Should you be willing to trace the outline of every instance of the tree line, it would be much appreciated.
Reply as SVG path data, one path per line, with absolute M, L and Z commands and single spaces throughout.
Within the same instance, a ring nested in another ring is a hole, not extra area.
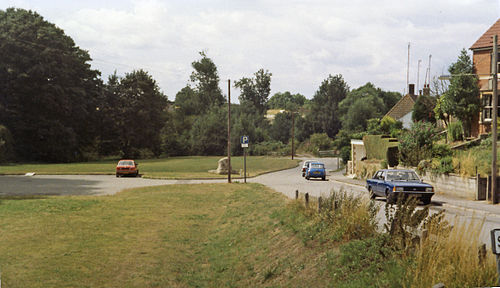
M 184 88 L 177 92 L 174 101 L 169 101 L 150 74 L 141 68 L 122 75 L 112 74 L 103 82 L 100 72 L 90 67 L 90 53 L 78 47 L 64 31 L 35 12 L 22 9 L 9 8 L 4 11 L 0 10 L 0 95 L 0 161 L 33 161 L 60 162 L 83 161 L 108 156 L 133 157 L 152 157 L 186 155 L 224 155 L 227 150 L 227 99 L 219 87 L 220 81 L 216 64 L 203 51 L 191 65 L 193 70 Z M 285 91 L 270 96 L 272 73 L 265 69 L 260 69 L 252 75 L 235 81 L 233 86 L 240 91 L 239 104 L 233 104 L 231 117 L 232 153 L 239 156 L 242 152 L 239 142 L 239 136 L 248 135 L 251 141 L 249 154 L 265 154 L 273 151 L 289 149 L 292 125 L 291 117 L 295 114 L 295 136 L 297 141 L 306 142 L 313 135 L 322 134 L 332 139 L 341 135 L 367 131 L 370 119 L 382 117 L 401 97 L 400 93 L 384 91 L 370 83 L 351 90 L 341 74 L 329 75 L 321 84 L 311 99 Z M 266 118 L 268 109 L 284 110 L 271 121 Z

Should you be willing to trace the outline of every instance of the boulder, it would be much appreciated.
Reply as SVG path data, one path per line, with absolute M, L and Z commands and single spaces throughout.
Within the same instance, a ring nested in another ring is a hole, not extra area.
M 229 166 L 229 162 L 228 157 L 223 157 L 225 158 L 221 158 L 218 162 L 218 168 L 215 170 L 209 170 L 210 173 L 215 173 L 221 175 L 226 175 L 228 174 Z M 233 169 L 231 172 L 231 174 L 238 174 L 238 171 L 237 171 Z

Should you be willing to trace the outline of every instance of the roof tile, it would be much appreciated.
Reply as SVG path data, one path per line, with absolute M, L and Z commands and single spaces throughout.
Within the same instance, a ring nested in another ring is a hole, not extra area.
M 470 48 L 471 50 L 492 47 L 492 38 L 494 34 L 500 35 L 500 19 L 499 19 L 478 39 Z

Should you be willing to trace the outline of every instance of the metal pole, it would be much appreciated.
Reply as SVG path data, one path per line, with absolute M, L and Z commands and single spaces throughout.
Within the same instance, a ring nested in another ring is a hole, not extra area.
M 292 144 L 292 148 L 291 150 L 292 154 L 292 158 L 291 158 L 293 161 L 294 157 L 294 113 L 292 110 L 292 140 L 291 138 Z
M 246 148 L 243 148 L 244 152 L 244 183 L 246 183 L 246 173 L 247 175 L 246 168 Z
M 420 93 L 419 90 L 420 92 L 419 87 L 419 78 L 420 64 L 422 60 L 419 59 L 418 61 L 417 76 L 417 92 L 418 96 Z
M 231 163 L 231 130 L 230 132 L 231 124 L 230 126 L 231 120 L 231 111 L 230 92 L 230 79 L 228 79 L 228 132 L 228 141 L 227 139 L 228 147 L 228 183 L 231 183 L 231 174 L 232 170 Z
M 497 285 L 500 286 L 500 255 L 496 254 L 498 255 L 494 255 L 496 256 L 497 270 L 497 277 L 498 275 L 497 281 Z
M 493 35 L 493 59 L 492 63 L 493 83 L 493 87 L 492 104 L 493 108 L 492 131 L 492 181 L 491 185 L 492 189 L 492 200 L 493 204 L 498 204 L 497 189 L 497 127 L 498 100 L 497 81 L 498 83 L 498 54 L 497 39 L 497 35 Z

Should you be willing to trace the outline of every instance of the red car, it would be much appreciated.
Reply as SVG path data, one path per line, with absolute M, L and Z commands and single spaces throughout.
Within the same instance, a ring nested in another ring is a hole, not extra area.
M 128 175 L 135 176 L 135 177 L 139 176 L 139 172 L 138 165 L 140 165 L 133 160 L 125 159 L 121 159 L 118 163 L 116 167 L 116 177 L 119 177 L 124 175 Z

